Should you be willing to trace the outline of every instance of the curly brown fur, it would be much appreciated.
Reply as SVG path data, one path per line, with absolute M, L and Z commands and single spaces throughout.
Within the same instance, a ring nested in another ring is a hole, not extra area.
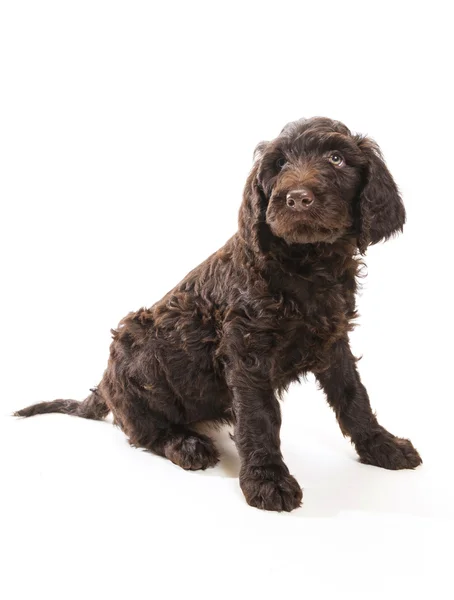
M 208 419 L 235 423 L 234 437 L 241 459 L 240 485 L 249 504 L 261 509 L 290 511 L 300 505 L 303 493 L 285 465 L 280 448 L 281 413 L 277 398 L 291 383 L 312 370 L 321 385 L 345 435 L 349 436 L 363 462 L 391 469 L 415 468 L 422 461 L 409 441 L 397 438 L 381 427 L 373 413 L 349 346 L 348 335 L 355 317 L 356 280 L 365 248 L 402 230 L 406 214 L 396 186 L 374 142 L 362 136 L 353 136 L 344 124 L 321 117 L 289 123 L 275 140 L 258 144 L 254 165 L 247 181 L 239 217 L 239 231 L 219 250 L 194 270 L 158 303 L 127 315 L 113 332 L 109 363 L 99 386 L 81 405 L 71 400 L 39 404 L 17 412 L 22 417 L 44 412 L 61 412 L 98 419 L 112 411 L 116 422 L 128 436 L 130 443 L 165 457 L 185 469 L 204 469 L 217 463 L 219 455 L 211 439 L 195 431 L 195 424 Z

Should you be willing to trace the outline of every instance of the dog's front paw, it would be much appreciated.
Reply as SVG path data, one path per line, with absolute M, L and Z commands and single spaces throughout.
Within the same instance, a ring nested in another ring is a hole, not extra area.
M 277 465 L 271 465 L 262 467 L 247 467 L 240 475 L 240 486 L 249 505 L 260 509 L 274 511 L 285 511 L 289 512 L 301 505 L 302 499 L 302 491 L 298 483 L 294 477 L 289 474 L 288 470 L 285 466 Z
M 421 457 L 410 441 L 406 439 L 396 437 L 385 431 L 371 437 L 357 445 L 357 450 L 362 463 L 373 465 L 392 470 L 409 469 L 414 469 L 422 463 Z

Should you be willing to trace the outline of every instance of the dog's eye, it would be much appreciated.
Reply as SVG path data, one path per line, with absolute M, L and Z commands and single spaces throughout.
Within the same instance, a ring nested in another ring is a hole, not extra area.
M 285 158 L 281 157 L 276 162 L 276 166 L 280 169 L 282 169 L 286 163 L 286 162 Z
M 329 157 L 329 161 L 334 165 L 338 167 L 342 166 L 344 164 L 344 160 L 341 154 L 337 152 L 333 152 Z

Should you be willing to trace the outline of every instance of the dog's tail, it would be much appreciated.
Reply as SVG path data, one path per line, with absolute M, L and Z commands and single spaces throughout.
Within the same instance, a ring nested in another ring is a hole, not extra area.
M 82 401 L 58 399 L 50 402 L 43 402 L 36 404 L 30 406 L 14 413 L 14 416 L 23 417 L 30 417 L 38 414 L 53 413 L 62 413 L 89 419 L 100 420 L 104 419 L 110 411 L 109 407 L 97 388 L 90 390 L 92 392 L 86 399 Z

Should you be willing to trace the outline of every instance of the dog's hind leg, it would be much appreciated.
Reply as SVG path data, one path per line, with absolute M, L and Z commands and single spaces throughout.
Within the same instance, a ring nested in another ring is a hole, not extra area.
M 161 386 L 161 389 L 148 390 L 129 384 L 128 386 L 122 385 L 118 390 L 115 386 L 110 386 L 110 399 L 115 421 L 127 435 L 129 442 L 132 446 L 145 449 L 160 456 L 167 458 L 175 464 L 186 470 L 203 470 L 216 464 L 219 459 L 219 454 L 212 440 L 207 436 L 191 429 L 185 424 L 183 410 L 180 402 Z
M 135 418 L 123 420 L 126 415 L 122 415 L 123 421 L 123 427 L 128 436 L 129 443 L 136 447 L 140 447 L 167 458 L 175 464 L 186 470 L 203 470 L 209 467 L 215 466 L 219 459 L 219 454 L 211 438 L 201 433 L 195 431 L 183 425 L 173 424 L 165 420 L 163 415 L 159 415 L 150 410 L 147 414 L 143 413 L 139 423 Z M 137 408 L 138 401 L 133 399 L 133 411 Z

